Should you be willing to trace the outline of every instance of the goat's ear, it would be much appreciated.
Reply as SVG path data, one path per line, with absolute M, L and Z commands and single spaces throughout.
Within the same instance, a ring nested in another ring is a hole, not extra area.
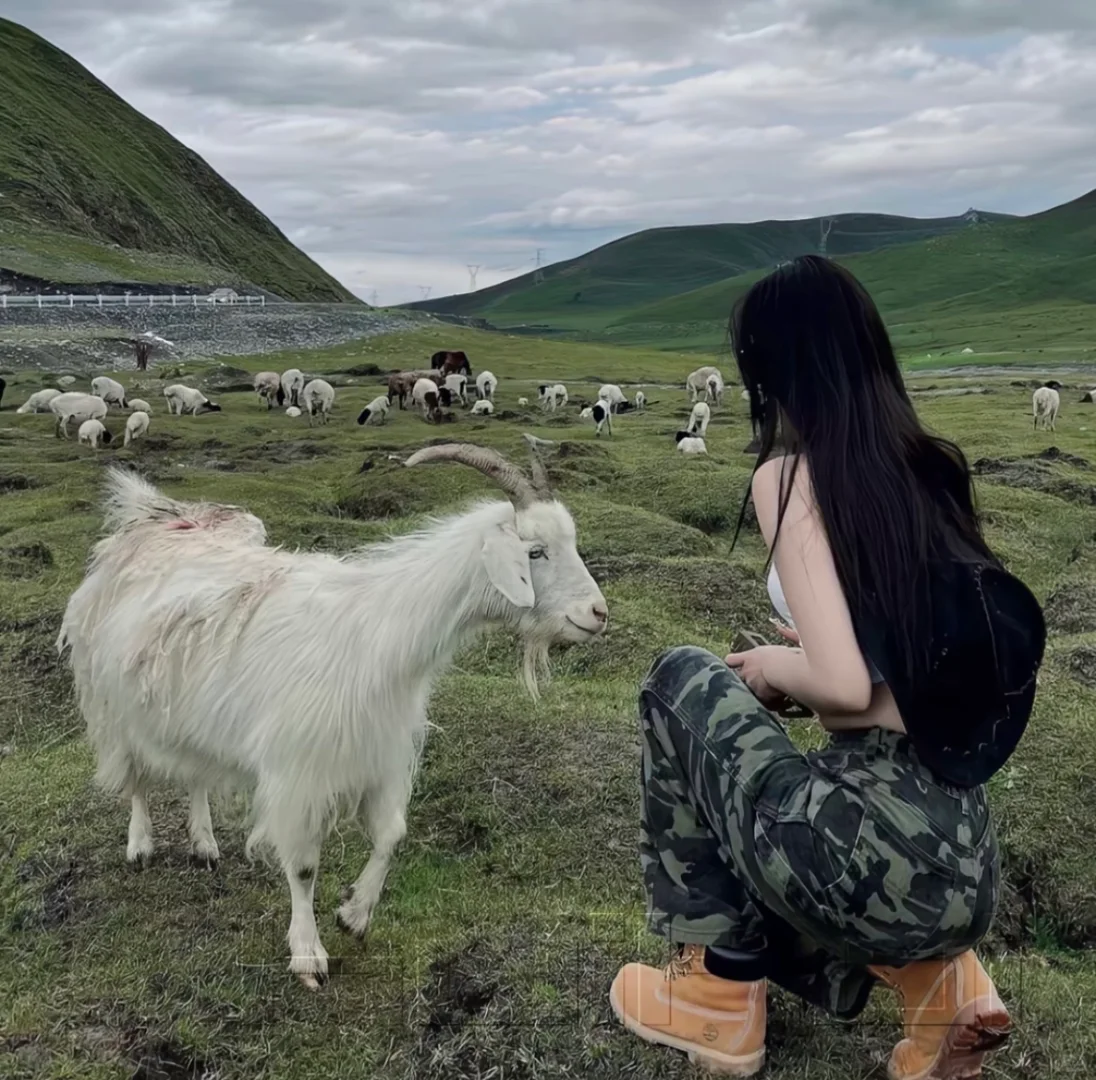
M 520 608 L 531 608 L 536 600 L 531 581 L 530 563 L 526 547 L 512 525 L 501 525 L 484 540 L 481 555 L 491 584 L 513 605 Z

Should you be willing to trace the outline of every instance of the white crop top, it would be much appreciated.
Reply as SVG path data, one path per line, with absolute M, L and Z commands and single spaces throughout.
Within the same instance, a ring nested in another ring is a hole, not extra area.
M 794 629 L 794 625 L 775 565 L 771 563 L 767 581 L 767 589 L 772 603 L 777 612 L 786 623 Z M 885 681 L 883 677 L 869 658 L 865 656 L 864 658 L 873 684 L 879 684 Z

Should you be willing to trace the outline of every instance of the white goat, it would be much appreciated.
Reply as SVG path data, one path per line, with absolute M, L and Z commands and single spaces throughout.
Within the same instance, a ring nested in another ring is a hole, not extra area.
M 689 434 L 698 434 L 701 438 L 705 437 L 711 416 L 710 406 L 704 402 L 697 402 L 692 411 L 687 429 Z
M 725 386 L 722 376 L 718 371 L 709 375 L 706 381 L 705 396 L 705 400 L 720 406 L 722 405 Z
M 519 397 L 517 403 L 518 407 L 522 407 L 523 408 L 529 406 L 529 399 L 526 397 Z
M 493 402 L 494 396 L 498 383 L 498 379 L 494 376 L 492 372 L 484 370 L 476 378 L 477 395 L 479 399 Z
M 1060 406 L 1060 396 L 1058 390 L 1048 386 L 1044 386 L 1037 389 L 1033 395 L 1033 430 L 1041 424 L 1044 429 L 1055 430 L 1055 425 Z
M 50 411 L 59 419 L 54 435 L 68 437 L 68 425 L 74 421 L 79 425 L 88 420 L 101 420 L 105 418 L 109 409 L 101 397 L 80 392 L 67 392 L 54 397 L 49 404 Z
M 599 400 L 605 403 L 613 413 L 618 412 L 621 405 L 627 403 L 627 399 L 620 387 L 615 384 L 605 384 L 599 389 L 598 396 Z
M 720 375 L 719 369 L 713 366 L 705 366 L 694 371 L 688 375 L 686 382 L 686 388 L 690 395 L 690 402 L 694 403 L 707 391 L 707 381 L 710 375 Z
M 187 413 L 196 416 L 203 413 L 212 411 L 221 412 L 221 406 L 212 402 L 199 390 L 180 384 L 174 384 L 163 389 L 163 393 L 167 402 L 169 414 L 181 416 Z
M 489 399 L 483 399 L 474 403 L 471 411 L 471 415 L 492 415 L 494 411 L 494 405 Z
M 265 402 L 268 411 L 276 405 L 280 407 L 285 404 L 286 397 L 281 378 L 275 371 L 264 371 L 255 375 L 254 382 L 254 388 L 261 402 Z
M 640 390 L 636 392 L 634 401 L 635 407 L 638 411 L 642 411 L 646 409 L 647 401 L 646 394 Z
M 565 407 L 569 399 L 566 387 L 562 384 L 544 384 L 538 387 L 538 395 L 542 410 L 555 412 L 558 408 Z
M 144 412 L 151 415 L 152 409 L 148 402 L 142 399 L 127 399 L 127 406 L 131 412 Z
M 154 848 L 145 796 L 157 781 L 174 782 L 189 791 L 191 852 L 209 864 L 219 859 L 206 792 L 220 788 L 251 788 L 254 817 L 247 848 L 271 848 L 283 868 L 293 900 L 287 937 L 293 970 L 311 988 L 326 978 L 328 961 L 315 924 L 313 897 L 323 839 L 340 809 L 362 816 L 372 839 L 372 854 L 338 913 L 339 925 L 360 937 L 368 926 L 396 846 L 406 833 L 406 810 L 427 729 L 427 707 L 433 683 L 463 645 L 491 625 L 514 631 L 525 644 L 524 678 L 533 695 L 553 642 L 590 642 L 605 630 L 607 602 L 578 554 L 574 521 L 550 492 L 544 468 L 534 453 L 532 479 L 493 450 L 452 443 L 421 449 L 404 463 L 460 462 L 496 480 L 510 501 L 486 501 L 416 532 L 341 557 L 269 547 L 263 522 L 240 507 L 172 501 L 132 472 L 107 471 L 107 535 L 94 549 L 86 577 L 68 601 L 57 643 L 72 667 L 77 696 L 97 758 L 97 782 L 131 801 L 127 860 L 144 863 Z
M 286 415 L 291 418 L 299 418 L 302 414 L 300 408 L 293 406 L 288 406 L 285 411 Z
M 124 446 L 128 447 L 133 442 L 147 433 L 150 423 L 150 415 L 144 411 L 137 411 L 130 414 L 126 423 L 124 437 Z
M 109 445 L 112 440 L 112 435 L 99 419 L 90 419 L 83 422 L 78 429 L 78 442 L 97 450 L 103 445 Z
M 706 444 L 703 437 L 693 436 L 687 431 L 680 431 L 675 434 L 675 440 L 677 444 L 677 449 L 682 453 L 688 455 L 696 455 L 707 454 Z
M 387 395 L 383 394 L 375 398 L 363 408 L 357 419 L 358 425 L 370 425 L 379 426 L 385 423 L 390 405 Z
M 331 384 L 322 379 L 312 379 L 304 388 L 301 395 L 301 402 L 309 418 L 309 425 L 312 426 L 313 418 L 318 415 L 325 425 L 328 421 L 335 397 L 335 391 Z
M 304 388 L 305 378 L 302 372 L 298 369 L 287 369 L 281 376 L 281 385 L 285 400 L 289 401 L 290 405 L 300 407 L 300 395 Z
M 15 410 L 17 414 L 47 413 L 51 411 L 50 404 L 55 398 L 61 395 L 62 391 L 58 389 L 50 388 L 32 393 L 24 404 Z
M 91 393 L 96 396 L 101 397 L 109 406 L 114 405 L 124 409 L 127 405 L 125 388 L 119 383 L 108 377 L 102 376 L 91 380 Z

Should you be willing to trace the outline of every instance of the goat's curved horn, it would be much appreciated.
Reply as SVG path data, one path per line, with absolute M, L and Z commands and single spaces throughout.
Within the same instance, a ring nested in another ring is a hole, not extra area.
M 494 450 L 471 444 L 451 443 L 422 448 L 404 462 L 405 467 L 440 461 L 452 461 L 464 464 L 476 469 L 497 482 L 518 509 L 522 509 L 538 501 L 538 495 L 524 473 Z
M 545 466 L 539 455 L 538 450 L 555 447 L 555 443 L 549 440 L 541 439 L 528 433 L 523 433 L 523 438 L 529 447 L 531 464 L 531 474 L 533 487 L 539 499 L 547 501 L 552 498 L 550 483 Z

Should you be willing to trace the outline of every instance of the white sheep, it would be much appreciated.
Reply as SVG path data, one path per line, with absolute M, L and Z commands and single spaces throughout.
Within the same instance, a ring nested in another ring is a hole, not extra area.
M 47 413 L 51 411 L 50 404 L 55 398 L 61 395 L 62 391 L 54 388 L 49 388 L 32 393 L 23 405 L 16 409 L 16 414 L 24 414 Z
M 126 394 L 124 387 L 115 380 L 101 375 L 91 381 L 91 394 L 100 397 L 107 403 L 108 409 L 112 404 L 123 409 L 127 407 Z
M 63 375 L 57 378 L 58 386 L 71 386 L 76 382 L 76 378 L 71 375 Z
M 1033 393 L 1033 430 L 1041 424 L 1044 429 L 1055 430 L 1055 425 L 1060 406 L 1060 396 L 1058 390 L 1048 386 L 1042 386 Z
M 599 398 L 599 400 L 590 408 L 591 418 L 595 423 L 595 435 L 600 437 L 603 427 L 607 426 L 609 435 L 612 436 L 612 409 L 608 402 Z
M 483 399 L 474 403 L 471 410 L 471 415 L 492 415 L 494 412 L 494 405 L 489 399 Z
M 693 407 L 687 428 L 688 434 L 698 434 L 701 438 L 705 437 L 711 416 L 711 409 L 707 403 L 700 401 Z
M 107 416 L 108 407 L 101 397 L 80 392 L 67 392 L 54 397 L 49 404 L 50 411 L 58 418 L 55 436 L 68 438 L 68 425 L 74 421 L 79 425 L 88 420 L 102 420 Z
M 710 375 L 720 375 L 719 369 L 713 366 L 706 366 L 698 369 L 689 374 L 686 381 L 686 388 L 690 395 L 690 402 L 694 403 L 707 391 L 707 381 Z
M 288 400 L 292 406 L 301 407 L 300 396 L 305 384 L 305 377 L 299 369 L 287 369 L 280 377 L 281 386 L 283 393 L 283 401 Z
M 645 394 L 642 390 L 638 390 L 635 395 L 634 403 L 637 410 L 642 411 L 646 409 L 647 399 Z
M 583 408 L 580 412 L 580 419 L 584 420 L 592 418 L 593 411 L 592 407 L 588 406 Z
M 268 411 L 276 405 L 280 407 L 284 405 L 286 400 L 286 394 L 282 384 L 282 378 L 274 371 L 263 371 L 255 375 L 253 385 L 261 403 L 265 402 Z
M 307 383 L 302 392 L 301 399 L 303 407 L 309 418 L 309 425 L 312 426 L 313 418 L 318 415 L 325 425 L 328 421 L 335 397 L 335 391 L 331 384 L 322 379 L 313 379 Z
M 169 414 L 182 416 L 185 412 L 195 416 L 203 413 L 212 411 L 221 412 L 221 406 L 207 399 L 201 391 L 181 384 L 174 384 L 163 389 L 163 393 L 167 402 Z
M 285 411 L 286 415 L 291 418 L 299 418 L 302 414 L 300 408 L 293 406 L 288 406 Z
M 493 402 L 494 396 L 498 383 L 498 379 L 494 376 L 492 372 L 484 370 L 476 378 L 476 383 L 477 395 L 479 399 Z
M 466 375 L 462 374 L 450 374 L 445 376 L 443 386 L 448 389 L 453 398 L 459 400 L 462 405 L 467 404 L 467 385 L 468 379 Z
M 385 423 L 390 406 L 387 394 L 382 394 L 371 401 L 361 411 L 357 419 L 358 425 L 366 425 L 379 426 Z
M 615 384 L 605 384 L 599 389 L 598 396 L 599 401 L 603 402 L 608 406 L 610 411 L 614 413 L 619 411 L 620 406 L 627 403 L 627 399 L 620 387 Z
M 517 402 L 518 406 L 523 408 L 528 407 L 529 403 L 529 399 L 526 397 L 519 397 Z
M 142 399 L 127 399 L 127 405 L 131 412 L 144 412 L 151 415 L 152 409 L 148 402 Z
M 678 451 L 687 455 L 696 455 L 707 454 L 706 444 L 704 438 L 692 435 L 687 431 L 680 431 L 675 434 L 675 439 Z
M 717 371 L 709 375 L 706 380 L 705 395 L 705 400 L 720 406 L 722 406 L 725 387 L 724 381 L 721 374 Z
M 562 407 L 566 406 L 569 399 L 567 390 L 564 384 L 544 384 L 538 387 L 538 395 L 542 409 L 553 412 Z
M 97 450 L 103 445 L 109 445 L 112 440 L 112 435 L 99 419 L 90 419 L 83 422 L 78 429 L 78 442 Z
M 97 759 L 97 782 L 109 791 L 127 797 L 131 808 L 126 855 L 131 863 L 145 863 L 155 850 L 146 798 L 156 781 L 176 783 L 188 792 L 191 854 L 211 865 L 219 859 L 206 793 L 219 788 L 249 788 L 254 819 L 246 848 L 270 848 L 282 866 L 293 902 L 287 937 L 293 970 L 310 988 L 327 978 L 328 956 L 317 931 L 313 900 L 323 840 L 340 809 L 362 819 L 372 839 L 371 855 L 337 917 L 341 926 L 359 937 L 368 927 L 396 847 L 405 835 L 407 807 L 427 731 L 427 707 L 433 685 L 458 650 L 491 625 L 508 628 L 525 643 L 524 679 L 533 695 L 553 642 L 592 642 L 608 624 L 607 602 L 578 554 L 574 519 L 550 492 L 543 465 L 535 457 L 531 478 L 491 449 L 451 444 L 421 449 L 404 463 L 460 462 L 496 480 L 510 501 L 492 500 L 346 557 L 267 546 L 264 523 L 241 507 L 174 501 L 131 472 L 111 468 L 107 475 L 107 536 L 95 545 L 86 576 L 67 603 L 57 642 L 73 673 L 77 697 Z
M 423 377 L 416 380 L 412 389 L 412 402 L 422 409 L 424 417 L 428 420 L 438 421 L 441 415 L 439 400 L 439 387 L 437 383 L 428 377 Z
M 128 447 L 133 442 L 142 437 L 147 433 L 150 423 L 150 415 L 144 411 L 135 411 L 130 414 L 126 422 L 124 437 L 124 446 Z

